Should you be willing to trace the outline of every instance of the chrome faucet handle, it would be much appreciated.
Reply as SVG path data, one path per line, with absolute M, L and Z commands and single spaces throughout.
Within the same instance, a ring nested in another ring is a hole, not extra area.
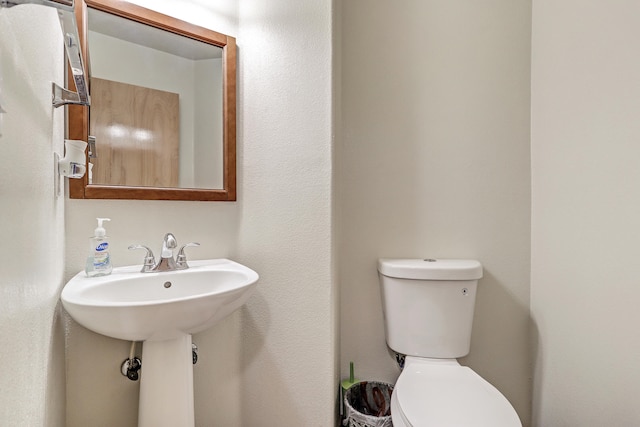
M 189 268 L 184 250 L 187 247 L 191 247 L 200 246 L 200 244 L 196 242 L 192 242 L 184 245 L 180 248 L 176 257 L 176 268 L 179 269 L 185 269 Z
M 144 260 L 143 266 L 140 272 L 149 272 L 154 268 L 155 264 L 155 258 L 151 249 L 144 245 L 131 245 L 127 248 L 130 250 L 143 249 L 147 250 Z

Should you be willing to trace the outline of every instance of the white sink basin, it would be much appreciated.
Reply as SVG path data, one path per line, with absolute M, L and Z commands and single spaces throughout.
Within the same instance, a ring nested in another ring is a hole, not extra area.
M 110 337 L 126 340 L 137 341 L 174 339 L 185 334 L 194 334 L 210 327 L 245 303 L 256 285 L 258 274 L 247 267 L 226 259 L 189 261 L 190 269 L 157 273 L 140 273 L 141 266 L 134 266 L 115 268 L 110 276 L 88 278 L 82 271 L 66 284 L 61 295 L 63 306 L 73 319 L 88 329 Z
M 138 422 L 139 427 L 171 426 L 176 427 L 195 427 L 193 384 L 192 343 L 191 335 L 207 329 L 244 304 L 254 289 L 259 275 L 247 267 L 226 259 L 189 261 L 190 269 L 157 273 L 140 273 L 142 265 L 115 268 L 110 276 L 88 278 L 83 271 L 69 281 L 62 290 L 61 299 L 64 307 L 74 320 L 89 329 L 107 336 L 124 340 L 143 341 L 143 347 Z

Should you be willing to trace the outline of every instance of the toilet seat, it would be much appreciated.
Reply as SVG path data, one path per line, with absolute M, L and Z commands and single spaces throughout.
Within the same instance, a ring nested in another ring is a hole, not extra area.
M 468 367 L 461 366 L 455 359 L 432 359 L 407 357 L 406 365 L 395 386 L 392 398 L 392 421 L 396 427 L 521 427 L 521 423 L 515 411 L 506 398 L 493 386 Z

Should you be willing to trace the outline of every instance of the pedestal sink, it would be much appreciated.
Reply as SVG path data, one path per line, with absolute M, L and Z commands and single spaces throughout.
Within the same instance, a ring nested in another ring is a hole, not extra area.
M 141 266 L 116 267 L 110 276 L 87 278 L 83 272 L 79 273 L 66 284 L 61 295 L 63 306 L 75 321 L 92 331 L 114 338 L 131 341 L 143 341 L 143 346 L 138 427 L 194 427 L 193 375 L 191 335 L 209 328 L 244 304 L 251 294 L 258 279 L 258 274 L 245 266 L 226 259 L 189 261 L 190 269 L 157 273 L 140 273 Z

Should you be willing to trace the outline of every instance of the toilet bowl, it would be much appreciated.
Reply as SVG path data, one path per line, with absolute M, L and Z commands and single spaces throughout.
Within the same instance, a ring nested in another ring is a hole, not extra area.
M 468 260 L 403 259 L 379 259 L 378 266 L 385 324 L 385 336 L 388 346 L 398 354 L 406 355 L 404 368 L 395 385 L 391 405 L 392 422 L 395 427 L 521 427 L 521 423 L 514 409 L 505 397 L 492 385 L 471 369 L 460 365 L 456 359 L 469 353 L 477 284 L 482 275 L 482 267 L 478 261 Z
M 392 423 L 396 427 L 521 427 L 520 421 L 515 411 L 506 398 L 492 385 L 468 367 L 462 366 L 454 359 L 439 359 L 417 358 L 408 356 L 405 361 L 405 366 L 395 386 L 391 403 Z

